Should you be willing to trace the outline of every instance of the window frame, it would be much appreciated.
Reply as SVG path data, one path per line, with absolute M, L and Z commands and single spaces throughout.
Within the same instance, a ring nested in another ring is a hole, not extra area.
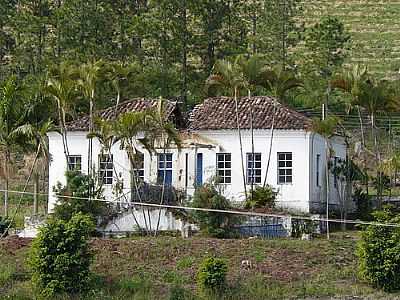
M 157 182 L 158 184 L 162 184 L 164 183 L 164 175 L 160 176 L 161 172 L 163 173 L 164 171 L 167 173 L 167 172 L 171 174 L 170 179 L 171 177 L 171 182 L 169 182 L 165 181 L 166 186 L 167 185 L 172 185 L 173 181 L 173 153 L 158 153 L 157 156 Z M 171 161 L 166 159 L 167 157 L 171 157 Z M 162 160 L 160 159 L 163 155 L 164 159 Z M 165 177 L 166 178 L 168 178 L 167 174 Z M 168 166 L 169 164 L 170 162 L 170 167 Z M 166 167 L 165 165 L 166 162 Z M 160 165 L 163 164 L 162 166 Z
M 277 184 L 280 185 L 292 185 L 293 183 L 293 152 L 277 152 Z M 286 171 L 284 175 L 280 175 L 280 173 L 281 169 L 282 170 Z M 283 160 L 280 159 L 280 155 L 285 155 L 285 159 Z M 291 160 L 287 159 L 287 155 L 291 155 Z M 280 162 L 284 162 L 285 166 L 280 166 Z M 286 165 L 288 161 L 289 163 L 290 161 L 290 167 Z M 284 177 L 285 179 L 284 181 L 281 181 L 281 177 Z M 286 173 L 289 169 L 290 171 L 290 175 Z M 290 177 L 291 179 L 290 183 L 287 179 L 288 178 L 289 178 Z
M 216 175 L 219 180 L 221 180 L 217 183 L 221 184 L 228 185 L 232 184 L 232 154 L 228 152 L 223 152 L 221 153 L 216 153 Z M 219 166 L 219 162 L 221 162 L 225 165 L 221 169 Z M 220 155 L 221 156 L 225 157 L 223 161 L 219 161 L 219 159 Z M 219 171 L 221 171 L 225 174 L 222 176 L 220 176 Z M 225 159 L 228 155 L 229 157 L 229 161 Z M 230 167 L 225 166 L 229 162 L 230 166 Z M 227 182 L 226 178 L 229 178 L 228 182 Z M 229 172 L 229 175 L 226 175 L 227 172 Z
M 67 158 L 67 170 L 70 171 L 75 171 L 82 172 L 82 155 L 68 155 Z M 80 163 L 79 164 L 80 168 L 78 169 L 75 167 L 78 165 L 76 161 L 72 162 L 71 163 L 70 159 L 76 159 L 78 158 L 80 159 Z M 70 168 L 71 165 L 75 166 L 73 167 L 75 168 Z
M 100 184 L 105 185 L 112 185 L 114 181 L 114 171 L 113 154 L 106 154 L 108 155 L 103 154 L 99 154 L 98 159 L 99 166 L 98 171 L 99 178 Z M 106 164 L 105 168 L 101 165 Z M 105 176 L 103 176 L 104 171 L 105 172 Z M 104 161 L 103 158 L 107 158 Z M 111 163 L 111 168 L 110 166 Z
M 259 156 L 259 160 L 255 159 L 254 161 L 253 157 L 253 153 L 252 152 L 248 152 L 247 154 L 246 152 L 246 182 L 248 185 L 253 184 L 257 185 L 262 183 L 262 153 L 260 152 L 254 152 L 254 156 L 256 159 L 258 155 Z M 254 170 L 255 176 L 253 173 L 251 176 L 251 172 Z M 258 162 L 259 163 L 259 167 L 257 167 Z M 259 170 L 259 174 L 257 174 L 258 172 Z
M 132 172 L 134 172 L 135 178 L 144 181 L 145 177 L 145 167 L 144 169 L 145 164 L 144 153 L 138 151 L 134 156 L 134 163 L 132 166 Z M 139 169 L 138 167 L 139 165 Z

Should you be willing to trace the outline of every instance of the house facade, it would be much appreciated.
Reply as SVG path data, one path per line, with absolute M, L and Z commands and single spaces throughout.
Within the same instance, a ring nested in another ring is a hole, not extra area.
M 323 138 L 311 130 L 311 120 L 297 112 L 268 97 L 240 98 L 238 107 L 243 149 L 243 159 L 247 192 L 253 186 L 262 185 L 267 174 L 266 182 L 278 191 L 277 206 L 290 210 L 311 213 L 323 212 L 326 202 L 326 188 L 325 167 L 327 149 Z M 136 169 L 136 174 L 146 182 L 155 184 L 165 176 L 165 183 L 183 191 L 189 197 L 193 195 L 196 187 L 203 184 L 217 176 L 223 193 L 231 201 L 243 201 L 245 197 L 243 181 L 242 167 L 234 100 L 224 97 L 208 98 L 192 111 L 188 120 L 184 122 L 176 103 L 168 101 L 166 117 L 175 123 L 180 132 L 183 146 L 178 150 L 174 145 L 165 151 L 158 149 L 156 154 L 151 154 L 138 144 L 141 160 L 140 167 Z M 67 162 L 64 155 L 61 135 L 55 132 L 49 133 L 49 148 L 52 158 L 49 170 L 49 210 L 51 211 L 56 201 L 52 188 L 59 182 L 65 185 L 65 171 L 69 168 L 87 172 L 88 158 L 88 116 L 75 121 L 69 125 L 68 136 L 69 157 Z M 101 154 L 101 144 L 94 138 L 93 145 L 93 164 L 101 178 L 106 199 L 130 199 L 131 166 L 125 150 L 117 142 L 112 148 L 108 158 Z M 120 104 L 117 109 L 110 108 L 98 113 L 103 119 L 111 119 L 120 114 L 129 111 L 140 111 L 156 105 L 156 100 L 135 99 Z M 342 137 L 334 136 L 330 141 L 333 161 L 346 158 L 346 147 Z M 337 178 L 331 173 L 329 202 L 332 209 L 336 209 L 339 203 Z M 122 192 L 117 193 L 115 187 L 117 182 L 122 183 Z M 270 130 L 274 123 L 274 131 Z

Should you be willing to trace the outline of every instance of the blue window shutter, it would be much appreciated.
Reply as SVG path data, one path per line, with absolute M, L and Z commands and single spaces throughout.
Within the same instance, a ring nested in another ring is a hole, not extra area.
M 197 155 L 196 170 L 196 186 L 199 186 L 203 184 L 203 155 L 202 153 L 198 153 Z

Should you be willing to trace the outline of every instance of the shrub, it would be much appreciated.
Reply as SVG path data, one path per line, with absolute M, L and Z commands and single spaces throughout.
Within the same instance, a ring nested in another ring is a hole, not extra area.
M 58 200 L 53 212 L 54 217 L 66 221 L 71 219 L 73 215 L 79 212 L 91 216 L 94 221 L 96 217 L 104 215 L 108 210 L 108 204 L 100 201 L 88 201 L 89 195 L 89 190 L 93 191 L 91 197 L 97 199 L 103 199 L 102 189 L 94 186 L 94 180 L 92 180 L 86 175 L 76 171 L 68 171 L 66 174 L 66 185 L 62 186 L 59 182 L 54 189 L 58 197 Z M 72 196 L 78 198 L 68 198 L 62 196 Z
M 94 230 L 94 224 L 89 216 L 78 213 L 67 222 L 63 220 L 52 218 L 48 220 L 47 224 L 40 228 L 37 238 L 33 241 L 30 254 L 29 264 L 32 270 L 32 280 L 37 288 L 41 296 L 47 297 L 59 293 L 75 293 L 85 291 L 88 287 L 90 273 L 89 269 L 92 259 L 92 254 L 89 250 L 88 241 L 89 234 Z
M 210 212 L 196 211 L 191 214 L 193 219 L 199 226 L 201 231 L 208 236 L 222 238 L 231 236 L 233 233 L 233 227 L 238 221 L 238 217 L 232 214 Z M 201 208 L 215 209 L 228 210 L 232 209 L 231 203 L 217 191 L 216 187 L 211 182 L 197 188 L 194 194 L 192 203 L 191 204 L 192 207 Z
M 224 260 L 217 258 L 213 257 L 209 257 L 204 260 L 201 264 L 198 273 L 197 277 L 199 286 L 202 290 L 206 291 L 217 292 L 221 292 L 224 288 L 226 284 L 227 265 Z
M 356 188 L 356 189 L 353 194 L 352 198 L 356 205 L 357 211 L 356 210 L 357 218 L 358 218 L 362 220 L 368 221 L 372 220 L 372 216 L 371 214 L 373 209 L 371 200 L 369 198 L 368 194 L 365 192 L 360 188 Z
M 12 224 L 12 220 L 9 218 L 4 217 L 0 216 L 0 236 L 6 231 L 7 231 L 8 228 L 13 226 L 14 225 L 16 224 Z
M 250 209 L 266 207 L 267 208 L 274 208 L 275 204 L 275 201 L 278 193 L 272 186 L 268 185 L 264 187 L 260 186 L 256 186 L 252 192 L 250 192 L 250 196 L 246 199 L 245 206 L 245 208 Z
M 386 291 L 400 290 L 400 228 L 395 227 L 377 226 L 370 225 L 362 233 L 362 237 L 358 244 L 357 253 L 359 260 L 359 275 L 375 287 L 381 288 Z M 388 207 L 383 210 L 373 213 L 376 222 L 400 224 L 400 217 L 395 215 Z

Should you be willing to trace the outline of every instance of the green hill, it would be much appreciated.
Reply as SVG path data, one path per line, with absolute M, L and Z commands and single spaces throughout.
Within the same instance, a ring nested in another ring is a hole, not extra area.
M 345 25 L 351 34 L 353 39 L 350 62 L 365 64 L 369 66 L 371 72 L 384 76 L 388 76 L 392 77 L 399 72 L 400 66 L 400 0 L 309 0 L 303 2 L 304 16 L 306 24 L 311 24 L 316 22 L 323 16 L 329 15 L 338 17 Z

